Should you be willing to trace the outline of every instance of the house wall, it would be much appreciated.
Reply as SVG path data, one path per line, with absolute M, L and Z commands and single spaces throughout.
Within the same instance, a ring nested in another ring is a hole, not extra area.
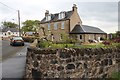
M 82 24 L 82 22 L 78 13 L 76 9 L 74 12 L 73 10 L 73 13 L 71 17 L 70 18 L 70 31 L 72 31 L 72 29 L 73 29 L 75 25 L 79 23 L 81 26 Z
M 100 41 L 98 40 L 100 36 L 101 37 L 104 39 L 108 38 L 107 37 L 107 35 L 106 34 L 70 34 L 72 38 L 76 38 L 80 41 L 82 42 L 89 43 L 89 39 L 91 40 L 95 40 Z M 82 36 L 82 39 L 80 39 L 80 35 Z
M 82 42 L 84 42 L 85 36 L 85 34 L 77 34 L 77 39 Z M 82 38 L 80 40 L 80 35 Z
M 5 37 L 15 36 L 19 36 L 19 32 L 14 32 L 9 31 L 5 32 L 2 32 L 2 36 Z
M 61 34 L 69 34 L 69 20 L 67 20 L 63 21 L 53 22 L 41 24 L 40 25 L 41 28 L 41 26 L 45 28 L 45 32 L 49 39 L 51 40 L 51 35 L 52 33 L 54 37 L 54 41 L 59 41 L 60 39 Z M 54 28 L 54 24 L 57 23 L 58 25 L 58 29 L 56 31 Z M 64 22 L 64 29 L 61 29 L 61 23 Z M 43 36 L 43 32 L 40 28 L 40 35 L 42 37 Z M 48 24 L 50 24 L 50 30 L 48 30 Z
M 88 42 L 90 42 L 87 40 L 92 39 L 90 40 L 95 40 L 99 41 L 99 39 L 97 38 L 101 37 L 105 39 L 107 38 L 106 34 L 85 34 L 85 40 L 83 41 Z

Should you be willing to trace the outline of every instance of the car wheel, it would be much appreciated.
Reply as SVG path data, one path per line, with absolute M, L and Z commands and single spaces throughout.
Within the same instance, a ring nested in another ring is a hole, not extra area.
M 11 42 L 10 45 L 12 46 Z
M 24 44 L 21 45 L 24 46 Z

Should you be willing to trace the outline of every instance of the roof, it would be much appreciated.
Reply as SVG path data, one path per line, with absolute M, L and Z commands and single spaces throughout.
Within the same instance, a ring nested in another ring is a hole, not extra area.
M 29 35 L 33 35 L 35 33 L 33 32 L 26 32 L 25 34 Z
M 16 28 L 5 28 L 1 30 L 3 31 L 1 32 L 6 32 L 9 31 L 14 32 L 18 32 L 20 31 Z
M 107 34 L 105 32 L 100 29 L 96 27 L 85 25 L 81 25 L 81 26 L 78 24 L 76 25 L 75 26 L 71 32 L 69 33 L 72 34 L 78 34 L 87 33 L 92 34 L 90 33 L 103 34 Z
M 48 22 L 61 20 L 65 20 L 70 18 L 73 12 L 74 11 L 69 11 L 65 12 L 65 18 L 61 19 L 59 19 L 59 13 L 53 14 L 51 14 L 51 20 L 50 21 L 46 21 L 46 20 L 45 16 L 41 21 L 40 23 L 43 23 Z

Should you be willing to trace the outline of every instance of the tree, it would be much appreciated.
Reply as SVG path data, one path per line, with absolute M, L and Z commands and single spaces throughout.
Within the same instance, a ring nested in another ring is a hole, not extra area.
M 21 24 L 23 24 L 22 30 L 25 32 L 30 31 L 35 31 L 36 32 L 38 28 L 40 21 L 38 20 L 27 20 Z
M 116 37 L 120 37 L 120 31 L 117 31 L 116 33 Z
M 2 21 L 2 25 L 5 27 L 10 28 L 17 28 L 18 24 L 12 22 L 8 22 L 4 21 L 3 23 Z

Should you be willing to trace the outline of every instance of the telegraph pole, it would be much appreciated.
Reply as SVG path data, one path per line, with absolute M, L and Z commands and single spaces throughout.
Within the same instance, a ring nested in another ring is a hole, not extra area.
M 19 36 L 21 36 L 20 25 L 20 13 L 18 9 L 18 26 L 19 32 Z

